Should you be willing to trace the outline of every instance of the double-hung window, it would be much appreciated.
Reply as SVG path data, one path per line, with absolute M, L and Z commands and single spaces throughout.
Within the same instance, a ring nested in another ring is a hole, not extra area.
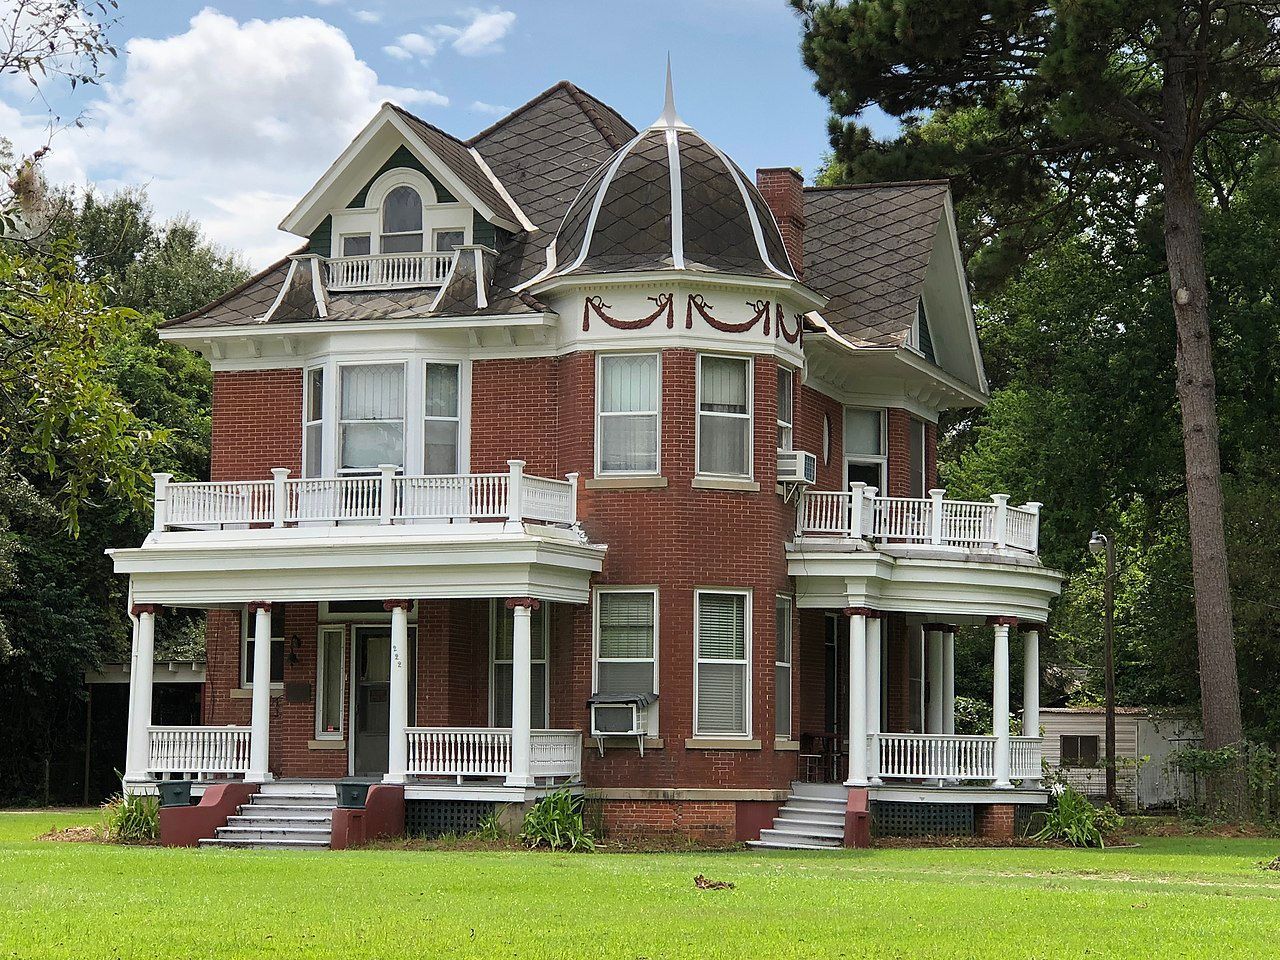
M 380 364 L 346 365 L 340 367 L 340 410 L 338 428 L 339 468 L 343 473 L 367 473 L 376 471 L 382 463 L 404 466 L 404 421 L 405 367 L 401 362 Z
M 844 414 L 844 454 L 846 462 L 846 483 L 861 482 L 878 490 L 884 496 L 886 483 L 885 410 L 847 407 Z
M 596 593 L 595 604 L 596 649 L 595 692 L 605 694 L 653 694 L 657 693 L 656 674 L 656 655 L 657 593 L 650 589 L 601 589 Z
M 308 370 L 306 376 L 304 407 L 304 445 L 303 460 L 304 476 L 310 478 L 321 477 L 323 472 L 324 388 L 325 371 L 323 367 L 316 367 Z
M 598 362 L 597 416 L 598 425 L 597 474 L 657 474 L 659 463 L 659 410 L 660 378 L 658 353 L 601 355 Z
M 421 195 L 410 186 L 402 185 L 395 187 L 388 192 L 382 202 L 382 232 L 380 236 L 380 253 L 391 253 L 423 252 L 423 207 Z
M 926 458 L 925 454 L 926 438 L 926 427 L 923 421 L 911 419 L 909 428 L 910 448 L 910 496 L 916 498 L 923 498 L 927 487 L 926 478 Z
M 751 474 L 751 363 L 750 359 L 700 354 L 698 372 L 698 418 L 697 473 L 715 476 L 749 478 Z
M 271 609 L 271 634 L 270 683 L 274 686 L 282 686 L 284 678 L 285 646 L 285 605 L 281 603 L 273 603 Z M 242 687 L 248 688 L 252 686 L 254 679 L 254 669 L 256 622 L 256 613 L 245 608 L 241 613 L 242 634 L 241 669 Z
M 790 599 L 783 597 L 778 597 L 775 614 L 776 624 L 775 671 L 775 735 L 781 739 L 789 739 L 791 734 L 792 651 L 792 609 Z
M 729 737 L 748 737 L 750 733 L 750 698 L 749 639 L 750 623 L 749 594 L 745 592 L 695 591 L 696 651 L 694 736 Z
M 1095 735 L 1060 735 L 1060 765 L 1064 767 L 1098 767 L 1099 753 L 1099 737 Z
M 512 723 L 514 612 L 495 600 L 491 606 L 491 711 L 493 727 L 510 728 Z M 544 603 L 531 613 L 531 652 L 530 717 L 532 729 L 544 729 L 548 726 L 547 695 L 548 606 Z
M 425 369 L 424 400 L 424 475 L 455 474 L 459 472 L 459 365 L 450 363 L 427 363 Z
M 777 371 L 777 418 L 778 436 L 777 449 L 789 451 L 793 449 L 794 433 L 793 427 L 794 415 L 794 400 L 793 396 L 794 378 L 793 371 L 786 367 L 779 365 Z
M 343 701 L 346 675 L 345 662 L 345 627 L 339 626 L 321 626 L 318 635 L 316 697 L 316 739 L 343 739 Z

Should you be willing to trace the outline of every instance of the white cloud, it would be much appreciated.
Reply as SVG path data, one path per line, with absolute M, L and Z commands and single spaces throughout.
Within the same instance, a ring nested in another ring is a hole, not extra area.
M 383 16 L 380 12 L 364 9 L 356 9 L 353 13 L 354 18 L 362 23 L 369 24 L 376 24 L 381 22 Z
M 471 10 L 466 12 L 470 20 L 462 27 L 439 23 L 427 27 L 424 32 L 407 33 L 397 37 L 395 43 L 384 47 L 384 52 L 395 59 L 407 60 L 415 57 L 424 62 L 434 57 L 444 42 L 461 55 L 472 56 L 501 52 L 503 39 L 509 34 L 516 20 L 516 14 L 510 11 L 496 10 L 488 12 Z
M 475 112 L 492 115 L 504 115 L 511 112 L 511 108 L 499 105 L 491 104 L 481 101 L 473 101 L 470 105 L 470 109 Z
M 310 17 L 239 21 L 207 8 L 192 18 L 186 32 L 162 39 L 135 38 L 127 44 L 117 78 L 103 87 L 103 98 L 88 106 L 86 128 L 57 133 L 45 169 L 51 181 L 84 183 L 89 178 L 104 190 L 127 184 L 146 184 L 158 211 L 167 215 L 186 210 L 204 222 L 214 240 L 243 250 L 259 266 L 300 244 L 297 238 L 280 233 L 274 226 L 376 111 L 380 102 L 389 99 L 414 106 L 445 106 L 448 98 L 432 91 L 388 86 L 357 56 L 341 29 Z M 27 152 L 45 140 L 43 105 L 33 101 L 25 117 L 9 97 L 0 101 L 0 128 Z
M 418 33 L 407 33 L 398 37 L 395 44 L 384 47 L 384 52 L 397 59 L 406 60 L 416 56 L 420 59 L 425 60 L 433 56 L 437 52 L 439 45 L 438 41 Z

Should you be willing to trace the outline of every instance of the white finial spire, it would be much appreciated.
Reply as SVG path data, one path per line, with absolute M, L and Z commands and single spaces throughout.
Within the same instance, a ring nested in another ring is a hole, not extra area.
M 670 54 L 668 53 L 667 57 L 666 72 L 665 99 L 663 112 L 653 126 L 673 127 L 688 127 L 676 112 Z

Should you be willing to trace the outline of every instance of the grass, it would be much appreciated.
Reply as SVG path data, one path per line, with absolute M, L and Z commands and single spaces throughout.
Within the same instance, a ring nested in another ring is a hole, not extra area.
M 882 849 L 825 854 L 783 853 L 560 854 L 515 852 L 429 852 L 383 849 L 344 852 L 182 850 L 34 840 L 53 827 L 97 822 L 97 811 L 0 813 L 0 958 L 200 958 L 503 957 L 592 958 L 841 957 L 1156 958 L 1212 955 L 1216 958 L 1265 956 L 1280 936 L 1280 873 L 1257 866 L 1280 852 L 1280 839 L 1143 837 L 1140 847 L 1094 851 L 1055 849 Z M 699 891 L 692 881 L 696 874 L 736 884 L 733 890 Z

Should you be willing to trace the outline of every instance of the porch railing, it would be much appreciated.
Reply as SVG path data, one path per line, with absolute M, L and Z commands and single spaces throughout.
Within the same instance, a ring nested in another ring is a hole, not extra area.
M 876 497 L 876 488 L 854 483 L 849 491 L 805 491 L 797 515 L 797 537 L 833 537 L 894 543 L 914 543 L 941 546 L 1006 550 L 1034 555 L 1038 552 L 1039 502 L 1010 507 L 1008 494 L 994 494 L 989 501 L 945 500 L 945 490 L 933 489 L 927 498 Z
M 427 252 L 420 253 L 382 254 L 329 258 L 328 263 L 328 289 L 335 290 L 423 286 L 436 286 L 444 284 L 455 256 L 452 252 L 441 253 Z
M 198 726 L 151 726 L 149 730 L 149 748 L 148 771 L 157 774 L 222 775 L 244 774 L 248 771 L 250 751 L 250 727 L 244 726 L 208 727 Z
M 929 734 L 882 733 L 869 735 L 870 775 L 882 778 L 959 780 L 992 780 L 996 779 L 995 758 L 997 738 L 993 736 Z M 1041 778 L 1041 738 L 1010 737 L 1010 777 L 1014 780 Z
M 489 778 L 504 777 L 512 771 L 511 732 L 508 728 L 438 727 L 411 727 L 406 730 L 408 741 L 408 774 L 412 776 L 445 776 L 459 778 Z M 530 766 L 533 777 L 576 779 L 581 775 L 582 740 L 580 731 L 534 730 L 531 734 Z
M 424 522 L 500 521 L 519 523 L 525 520 L 551 524 L 573 525 L 577 518 L 577 473 L 560 480 L 524 475 L 522 461 L 512 460 L 507 472 L 428 476 L 402 476 L 388 465 L 375 475 L 290 479 L 288 469 L 274 468 L 272 480 L 213 482 L 173 482 L 168 474 L 155 474 L 155 530 L 299 526 L 346 523 L 393 524 Z

